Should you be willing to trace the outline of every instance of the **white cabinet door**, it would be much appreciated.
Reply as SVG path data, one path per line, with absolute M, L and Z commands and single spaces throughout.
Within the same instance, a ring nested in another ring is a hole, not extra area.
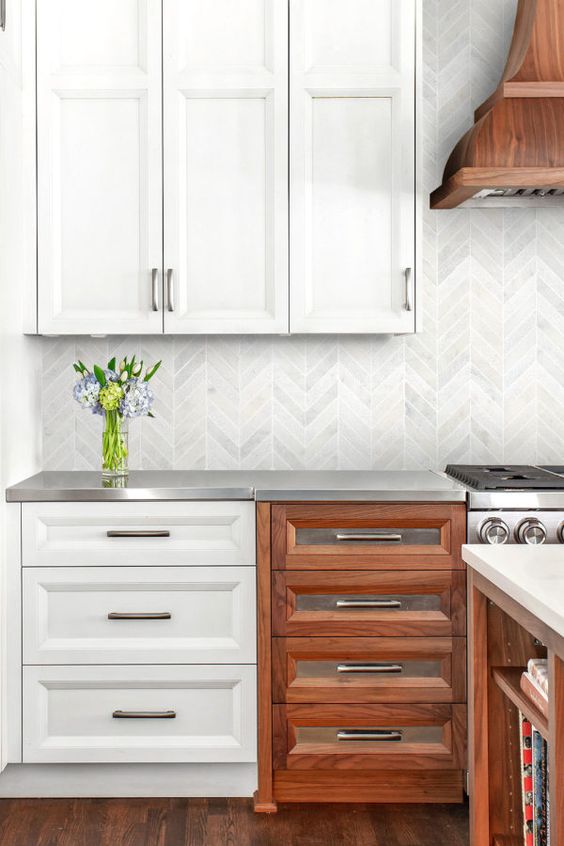
M 166 292 L 171 291 L 165 306 L 165 331 L 169 333 L 254 333 L 287 332 L 288 324 L 287 160 L 288 156 L 287 50 L 288 10 L 285 0 L 164 0 L 164 264 L 167 275 Z
M 254 762 L 256 758 L 256 668 L 248 665 L 199 666 L 163 666 L 23 667 L 23 763 L 184 762 Z
M 415 36 L 416 0 L 290 0 L 290 154 L 291 332 L 370 332 L 389 333 L 414 331 L 415 209 Z
M 152 269 L 157 269 L 161 285 L 162 249 L 161 75 L 161 2 L 152 0 L 37 0 L 37 125 L 38 147 L 38 324 L 40 333 L 133 333 L 162 331 L 162 312 L 153 310 Z
M 110 567 L 94 567 L 25 568 L 23 572 L 23 647 L 25 664 L 125 664 L 250 663 L 256 661 L 255 606 L 255 571 L 253 567 Z

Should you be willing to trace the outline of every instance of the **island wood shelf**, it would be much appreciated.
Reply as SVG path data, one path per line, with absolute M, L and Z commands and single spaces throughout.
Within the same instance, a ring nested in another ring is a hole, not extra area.
M 495 667 L 492 671 L 493 677 L 495 682 L 505 695 L 524 715 L 540 733 L 547 742 L 549 739 L 549 725 L 547 719 L 522 690 L 520 686 L 520 681 L 522 673 L 526 671 L 526 667 L 520 668 L 501 668 Z
M 469 565 L 468 574 L 469 648 L 469 697 L 470 841 L 473 846 L 521 846 L 523 826 L 519 724 L 519 709 L 534 723 L 549 744 L 549 785 L 551 840 L 555 843 L 564 843 L 564 638 Z M 548 657 L 550 700 L 548 721 L 520 689 L 520 676 L 529 659 L 534 657 Z

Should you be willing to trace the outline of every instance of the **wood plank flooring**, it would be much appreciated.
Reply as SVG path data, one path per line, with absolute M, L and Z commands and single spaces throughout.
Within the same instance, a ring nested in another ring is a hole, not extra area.
M 327 805 L 281 806 L 278 815 L 255 815 L 250 800 L 238 799 L 87 799 L 59 800 L 0 800 L 0 846 L 469 846 L 467 805 L 331 806 Z

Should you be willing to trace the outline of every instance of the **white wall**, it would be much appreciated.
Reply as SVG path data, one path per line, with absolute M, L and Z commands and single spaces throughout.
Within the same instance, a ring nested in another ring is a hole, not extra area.
M 0 603 L 5 601 L 5 578 L 7 567 L 18 566 L 19 562 L 8 557 L 6 526 L 7 507 L 4 492 L 6 486 L 38 470 L 41 464 L 40 340 L 23 337 L 25 298 L 23 294 L 33 268 L 35 249 L 33 242 L 33 218 L 26 214 L 30 171 L 33 161 L 28 158 L 30 140 L 24 131 L 26 102 L 21 71 L 20 0 L 7 0 L 7 30 L 0 33 L 0 568 Z M 2 649 L 5 643 L 5 614 L 0 612 Z
M 157 420 L 132 425 L 132 463 L 137 467 L 218 468 L 342 468 L 442 466 L 448 461 L 469 462 L 496 461 L 541 462 L 564 461 L 564 214 L 561 209 L 426 212 L 424 224 L 424 280 L 419 280 L 424 300 L 424 332 L 416 337 L 227 338 L 98 340 L 43 340 L 43 423 L 45 462 L 48 468 L 95 468 L 99 461 L 100 422 L 80 410 L 70 397 L 73 359 L 104 359 L 110 351 L 140 351 L 145 358 L 164 357 L 165 364 L 154 384 L 158 395 Z M 517 0 L 424 0 L 424 182 L 428 192 L 439 184 L 444 163 L 455 142 L 472 123 L 472 112 L 496 86 L 505 60 Z

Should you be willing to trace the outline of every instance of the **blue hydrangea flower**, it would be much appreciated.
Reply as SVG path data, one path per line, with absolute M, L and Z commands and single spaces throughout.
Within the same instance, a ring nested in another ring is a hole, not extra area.
M 149 412 L 153 403 L 154 395 L 148 383 L 136 378 L 132 378 L 125 383 L 124 388 L 124 397 L 121 401 L 119 411 L 123 417 L 132 418 L 146 416 Z
M 94 409 L 98 402 L 100 386 L 94 374 L 89 373 L 77 381 L 73 389 L 73 395 L 76 401 L 84 407 Z

